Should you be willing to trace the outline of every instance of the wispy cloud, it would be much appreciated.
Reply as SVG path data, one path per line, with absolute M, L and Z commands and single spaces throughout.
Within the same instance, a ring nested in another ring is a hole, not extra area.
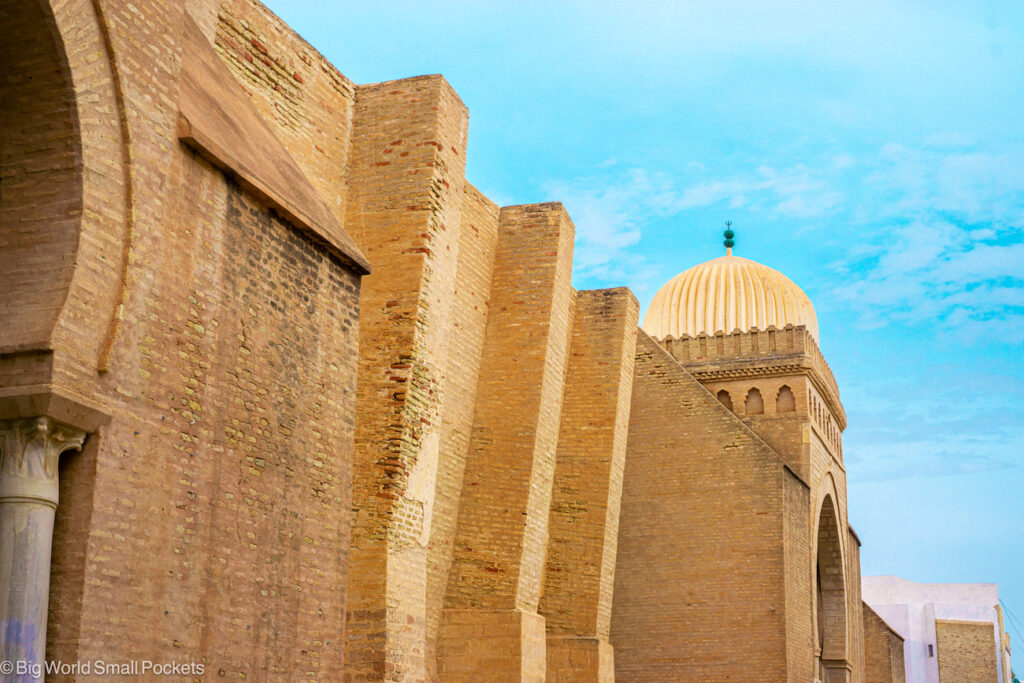
M 856 312 L 862 329 L 894 324 L 933 325 L 969 340 L 998 333 L 998 342 L 1014 344 L 1024 342 L 1024 149 L 997 153 L 971 148 L 969 136 L 948 132 L 915 146 L 892 143 L 860 155 L 834 152 L 815 161 L 784 166 L 760 165 L 749 173 L 715 177 L 701 164 L 691 164 L 680 179 L 635 168 L 621 168 L 613 159 L 601 165 L 590 176 L 546 184 L 546 193 L 565 202 L 577 226 L 576 274 L 583 280 L 625 281 L 642 288 L 659 269 L 656 255 L 645 254 L 641 240 L 644 227 L 656 221 L 690 222 L 688 214 L 718 208 L 746 212 L 760 222 L 775 223 L 804 234 L 821 231 L 821 240 L 830 241 L 833 258 L 827 270 L 819 274 L 819 291 L 826 293 L 820 303 Z
M 866 381 L 849 387 L 845 400 L 858 406 L 856 417 L 857 429 L 846 441 L 847 464 L 852 478 L 862 482 L 940 476 L 1020 467 L 1016 444 L 1019 437 L 1018 425 L 1024 417 L 1024 380 L 998 371 L 979 368 L 969 373 L 949 365 L 925 367 L 915 363 L 903 377 L 883 373 L 864 376 Z
M 803 165 L 798 165 L 780 170 L 767 165 L 757 167 L 755 174 L 699 182 L 685 188 L 674 203 L 677 210 L 683 210 L 725 204 L 732 208 L 752 208 L 774 213 L 782 217 L 814 218 L 826 215 L 841 205 L 842 193 L 817 172 Z M 839 168 L 846 168 L 853 162 L 850 157 L 837 158 Z
M 858 312 L 862 325 L 869 327 L 894 322 L 931 324 L 971 341 L 986 337 L 989 341 L 1016 344 L 1024 342 L 1024 156 L 888 145 L 882 148 L 874 161 L 875 170 L 866 177 L 851 216 L 861 224 L 861 238 L 866 244 L 856 252 L 844 254 L 832 264 L 833 270 L 847 276 L 847 283 L 827 290 L 842 303 Z
M 706 170 L 699 164 L 691 165 L 690 170 L 697 179 L 681 183 L 665 174 L 634 168 L 620 168 L 614 159 L 601 163 L 593 174 L 570 181 L 552 181 L 543 186 L 545 194 L 565 204 L 578 230 L 574 266 L 580 279 L 617 278 L 637 286 L 638 279 L 654 273 L 651 262 L 640 250 L 643 227 L 654 221 L 683 216 L 688 212 L 721 204 L 730 208 L 764 212 L 785 218 L 816 218 L 835 211 L 842 204 L 842 194 L 808 167 L 801 165 L 780 169 L 763 164 L 750 176 L 736 176 L 719 180 L 705 180 Z M 841 170 L 853 164 L 852 158 L 839 156 L 833 160 L 834 167 Z
M 544 187 L 545 194 L 563 202 L 576 226 L 576 242 L 574 266 L 577 277 L 583 280 L 618 282 L 633 281 L 646 275 L 650 269 L 646 257 L 630 248 L 640 244 L 643 226 L 652 219 L 675 210 L 676 192 L 671 183 L 665 176 L 638 169 L 619 169 L 614 160 L 607 160 L 595 175 L 576 179 L 570 182 L 549 182 Z

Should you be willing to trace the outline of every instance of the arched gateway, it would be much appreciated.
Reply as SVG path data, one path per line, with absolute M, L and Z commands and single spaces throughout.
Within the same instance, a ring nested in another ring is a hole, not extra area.
M 815 548 L 814 575 L 814 621 L 816 678 L 825 683 L 830 683 L 849 680 L 847 609 L 847 588 L 838 514 L 831 494 L 826 494 L 818 516 Z
M 52 336 L 68 295 L 74 273 L 83 208 L 80 130 L 70 69 L 52 10 L 43 2 L 1 0 L 0 23 L 11 38 L 0 45 L 0 171 L 0 315 L 0 352 L 9 364 L 44 365 L 52 355 Z M 52 536 L 58 495 L 57 460 L 63 451 L 81 447 L 85 434 L 43 415 L 7 420 L 0 413 L 0 584 L 6 595 L 0 603 L 0 660 L 40 664 L 45 652 Z

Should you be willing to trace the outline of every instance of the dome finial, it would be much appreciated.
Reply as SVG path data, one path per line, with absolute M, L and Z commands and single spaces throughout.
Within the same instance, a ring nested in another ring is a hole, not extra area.
M 734 239 L 735 235 L 734 231 L 731 229 L 732 223 L 731 219 L 725 222 L 726 228 L 723 234 L 725 238 L 724 242 L 727 252 L 727 256 L 732 256 L 732 249 L 735 243 Z

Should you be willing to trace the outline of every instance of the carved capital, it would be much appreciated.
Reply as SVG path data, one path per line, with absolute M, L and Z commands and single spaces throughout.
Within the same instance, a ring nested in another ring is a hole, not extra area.
M 46 504 L 56 507 L 58 500 L 58 461 L 61 454 L 68 450 L 80 450 L 87 432 L 62 424 L 45 415 L 32 418 L 0 421 L 0 502 L 19 500 Z

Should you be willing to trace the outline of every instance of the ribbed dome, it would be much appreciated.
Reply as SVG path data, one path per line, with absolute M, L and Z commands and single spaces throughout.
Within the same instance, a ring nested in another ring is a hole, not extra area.
M 653 299 L 643 324 L 643 329 L 654 338 L 696 336 L 702 332 L 711 335 L 719 331 L 730 333 L 736 329 L 746 332 L 754 327 L 764 331 L 770 324 L 780 329 L 788 324 L 805 325 L 814 338 L 818 341 L 818 325 L 815 311 L 809 297 L 790 279 L 776 270 L 746 258 L 728 255 L 695 266 L 674 277 L 660 289 Z

